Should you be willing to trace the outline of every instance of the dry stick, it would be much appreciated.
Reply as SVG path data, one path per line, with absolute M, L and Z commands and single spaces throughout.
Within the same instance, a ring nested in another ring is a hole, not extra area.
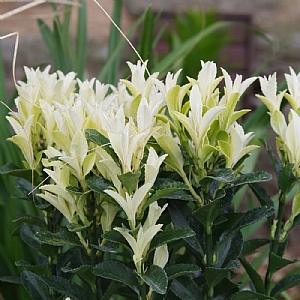
M 75 6 L 79 6 L 79 3 L 77 3 L 73 1 L 61 0 L 62 1 L 56 0 L 49 1 L 47 0 L 36 0 L 32 2 L 30 2 L 17 8 L 11 10 L 3 14 L 0 14 L 0 21 L 1 21 L 17 14 L 24 11 L 36 6 L 47 2 L 49 3 L 66 4 L 70 4 Z M 0 1 L 0 3 L 9 2 L 25 2 L 21 0 L 18 1 Z

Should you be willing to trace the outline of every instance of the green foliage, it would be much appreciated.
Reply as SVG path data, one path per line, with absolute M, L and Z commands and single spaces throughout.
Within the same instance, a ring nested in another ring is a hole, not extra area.
M 85 129 L 80 146 L 74 138 L 71 143 L 76 156 L 71 158 L 66 153 L 46 159 L 44 163 L 51 165 L 44 174 L 21 168 L 18 156 L 11 152 L 11 159 L 4 158 L 0 169 L 5 187 L 1 193 L 1 210 L 3 210 L 12 185 L 7 181 L 10 176 L 16 177 L 15 185 L 22 195 L 18 195 L 29 208 L 25 208 L 29 214 L 15 219 L 14 233 L 29 249 L 22 258 L 17 254 L 11 255 L 8 250 L 18 247 L 17 243 L 6 245 L 9 240 L 6 227 L 4 238 L 0 240 L 0 258 L 4 263 L 3 274 L 18 275 L 10 261 L 16 258 L 15 266 L 25 269 L 20 276 L 1 276 L 0 281 L 23 286 L 32 299 L 103 299 L 162 299 L 276 299 L 288 288 L 298 285 L 300 281 L 300 274 L 290 274 L 273 285 L 272 280 L 274 274 L 295 261 L 283 258 L 287 243 L 286 237 L 291 229 L 300 223 L 298 203 L 299 194 L 295 199 L 292 218 L 284 225 L 282 218 L 288 194 L 298 182 L 293 173 L 293 164 L 287 164 L 278 168 L 277 177 L 280 193 L 278 209 L 260 184 L 271 180 L 271 175 L 263 171 L 245 173 L 240 167 L 247 155 L 243 155 L 235 167 L 225 169 L 224 156 L 215 155 L 233 134 L 221 128 L 219 119 L 206 126 L 208 134 L 198 142 L 207 143 L 203 174 L 196 172 L 200 158 L 191 156 L 193 146 L 187 142 L 196 130 L 190 126 L 187 120 L 192 105 L 191 101 L 183 103 L 183 98 L 191 95 L 190 84 L 182 88 L 176 85 L 169 95 L 166 115 L 160 115 L 157 119 L 165 124 L 170 135 L 158 136 L 162 127 L 155 127 L 145 149 L 138 170 L 122 172 L 122 161 L 109 136 L 101 133 L 95 129 Z M 131 34 L 143 19 L 142 35 L 138 50 L 143 60 L 149 60 L 148 67 L 164 74 L 176 63 L 184 68 L 182 75 L 196 78 L 195 65 L 200 53 L 202 60 L 215 60 L 219 51 L 229 40 L 225 29 L 232 24 L 228 22 L 217 22 L 213 11 L 201 16 L 198 12 L 190 12 L 175 19 L 176 32 L 170 37 L 173 50 L 158 63 L 154 64 L 154 26 L 157 20 L 149 7 L 132 28 Z M 78 10 L 76 46 L 71 48 L 70 22 L 72 7 L 67 4 L 62 21 L 56 16 L 51 30 L 42 19 L 38 21 L 44 40 L 50 51 L 55 68 L 65 72 L 76 71 L 79 78 L 84 79 L 86 47 L 86 1 L 80 1 L 81 6 Z M 122 43 L 117 29 L 112 24 L 108 49 L 108 60 L 100 77 L 106 76 L 106 82 L 116 85 L 117 81 Z M 246 257 L 269 244 L 269 264 L 264 279 Z M 247 185 L 259 202 L 244 211 L 237 211 L 234 206 L 234 198 L 237 192 Z M 244 239 L 242 229 L 266 220 L 270 226 L 270 239 Z M 147 117 L 148 110 L 140 112 L 143 93 L 134 96 L 131 113 L 123 122 L 136 120 L 139 127 Z M 245 291 L 242 286 L 237 284 L 236 271 L 242 264 L 249 280 L 251 290 Z M 104 160 L 121 173 L 103 177 L 96 165 Z M 85 169 L 73 162 L 87 159 L 97 161 L 83 176 L 75 177 Z M 122 0 L 115 0 L 113 19 L 119 25 L 121 21 Z M 84 149 L 83 143 L 87 142 L 86 153 L 76 153 L 78 145 Z M 168 153 L 163 168 L 158 160 L 164 153 Z M 234 112 L 233 121 L 242 116 L 244 111 Z M 0 84 L 4 82 L 3 67 L 0 66 Z M 44 200 L 43 188 L 53 202 Z M 208 143 L 210 138 L 220 142 L 213 146 Z M 59 196 L 57 207 L 53 199 L 56 192 Z M 238 97 L 236 92 L 231 101 L 236 105 Z M 0 89 L 0 97 L 7 98 L 4 90 Z M 146 81 L 146 96 L 151 93 Z M 210 110 L 208 103 L 200 109 Z M 133 159 L 138 159 L 138 153 L 132 153 Z M 7 217 L 16 216 L 16 209 Z M 100 152 L 88 153 L 100 148 Z M 56 182 L 64 182 L 59 188 Z M 9 222 L 4 218 L 3 226 Z M 214 95 L 206 101 L 213 101 Z M 114 182 L 114 175 L 120 185 Z M 21 205 L 20 212 L 26 211 Z
M 84 78 L 86 59 L 86 47 L 87 37 L 86 28 L 87 24 L 86 15 L 86 1 L 80 0 L 80 7 L 78 8 L 77 21 L 77 29 L 75 45 L 73 45 L 72 36 L 70 30 L 70 26 L 71 16 L 73 8 L 71 4 L 65 6 L 64 13 L 62 20 L 59 17 L 56 4 L 52 4 L 53 10 L 56 14 L 57 13 L 53 21 L 53 28 L 51 29 L 42 19 L 38 19 L 38 25 L 44 41 L 50 53 L 53 63 L 54 70 L 60 70 L 66 73 L 71 71 L 75 71 L 78 77 L 82 79 Z
M 187 51 L 183 51 L 176 64 L 177 69 L 182 68 L 181 76 L 183 83 L 187 82 L 187 77 L 196 78 L 198 74 L 198 66 L 199 58 L 204 61 L 217 61 L 220 50 L 230 42 L 230 33 L 228 29 L 230 23 L 217 21 L 216 11 L 211 10 L 206 12 L 195 10 L 190 10 L 183 14 L 179 14 L 175 17 L 174 24 L 174 30 L 171 30 L 167 37 L 171 48 L 171 52 L 175 53 L 175 49 L 183 48 L 189 40 L 191 42 L 189 47 L 187 47 Z M 201 39 L 191 39 L 197 36 L 201 36 Z M 211 38 L 212 33 L 214 38 Z

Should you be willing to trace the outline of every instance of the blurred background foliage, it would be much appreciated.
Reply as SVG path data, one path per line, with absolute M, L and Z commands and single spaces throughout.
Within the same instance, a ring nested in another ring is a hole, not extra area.
M 175 16 L 171 27 L 159 26 L 159 21 L 162 15 L 154 13 L 150 7 L 143 14 L 139 16 L 126 34 L 129 40 L 133 39 L 135 46 L 143 60 L 148 60 L 148 67 L 150 72 L 159 71 L 162 77 L 169 71 L 183 70 L 180 77 L 181 83 L 186 82 L 186 76 L 196 78 L 200 68 L 200 60 L 212 60 L 217 62 L 222 49 L 233 40 L 229 29 L 237 25 L 232 22 L 217 20 L 215 11 L 188 11 Z M 88 44 L 87 39 L 87 27 L 86 0 L 80 0 L 80 8 L 75 8 L 71 5 L 65 5 L 63 16 L 55 13 L 51 26 L 42 19 L 37 20 L 40 32 L 51 56 L 52 71 L 60 70 L 64 72 L 75 71 L 82 80 L 87 77 L 86 65 Z M 23 200 L 17 200 L 18 194 L 12 177 L 0 175 L 0 226 L 1 230 L 0 241 L 0 276 L 15 276 L 22 270 L 15 266 L 15 261 L 24 260 L 34 263 L 36 259 L 30 249 L 18 236 L 18 223 L 13 221 L 25 213 L 36 216 L 37 212 Z M 5 141 L 13 133 L 5 117 L 11 108 L 13 110 L 15 94 L 12 99 L 8 99 L 5 82 L 6 78 L 2 55 L 0 51 L 0 99 L 3 103 L 0 106 L 1 129 L 0 134 L 0 166 L 12 161 L 17 165 L 22 166 L 22 155 L 15 145 Z M 114 25 L 111 25 L 106 62 L 98 72 L 97 78 L 106 83 L 116 84 L 120 77 L 126 77 L 128 73 L 120 71 L 122 62 L 122 50 L 125 45 L 128 47 L 127 41 L 120 34 Z M 258 137 L 264 137 L 268 128 L 268 118 L 265 107 L 260 107 L 246 120 L 244 125 L 246 131 L 254 131 Z M 5 299 L 30 299 L 25 291 L 12 285 L 0 283 L 0 291 Z M 115 23 L 120 27 L 122 15 L 122 0 L 115 0 L 112 17 Z M 77 14 L 77 29 L 74 37 L 70 28 L 72 14 Z M 252 168 L 260 152 L 253 156 L 246 167 Z M 247 227 L 246 236 L 251 236 L 259 227 Z M 256 262 L 258 268 L 265 255 L 263 251 Z M 236 201 L 238 206 L 244 197 L 245 190 Z M 51 4 L 54 14 L 58 9 L 55 4 Z M 131 61 L 139 60 L 138 56 L 134 54 Z M 161 51 L 160 45 L 167 47 L 165 51 Z M 247 279 L 243 277 L 243 283 L 247 285 Z M 264 34 L 258 33 L 264 38 Z

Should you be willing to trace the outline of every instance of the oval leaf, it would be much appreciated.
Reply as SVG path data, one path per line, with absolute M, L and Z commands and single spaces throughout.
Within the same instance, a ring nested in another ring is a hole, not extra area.
M 137 278 L 135 276 L 132 270 L 125 265 L 119 262 L 115 261 L 105 261 L 93 267 L 92 272 L 94 275 L 108 279 L 114 280 L 122 283 L 126 285 L 132 289 L 138 294 L 139 294 L 139 290 Z
M 52 298 L 49 292 L 49 289 L 47 285 L 42 279 L 41 277 L 30 271 L 23 271 L 21 275 L 22 284 L 33 300 L 52 300 Z
M 156 265 L 151 265 L 148 269 L 145 274 L 141 275 L 139 275 L 146 284 L 156 292 L 160 294 L 165 294 L 167 290 L 168 282 L 168 278 L 166 272 L 160 267 Z
M 48 276 L 42 276 L 42 278 L 47 285 L 56 291 L 59 292 L 65 296 L 69 297 L 73 300 L 83 300 L 87 299 L 84 291 L 81 287 L 73 282 L 69 281 L 69 280 L 59 276 L 46 275 Z

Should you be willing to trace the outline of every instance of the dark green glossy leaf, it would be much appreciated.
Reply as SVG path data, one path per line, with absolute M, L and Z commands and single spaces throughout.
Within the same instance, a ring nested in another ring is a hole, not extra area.
M 110 140 L 103 135 L 101 133 L 94 129 L 86 129 L 85 132 L 86 139 L 94 143 L 99 146 L 102 146 L 109 155 L 116 161 L 117 161 L 116 155 L 112 148 L 110 146 Z
M 215 263 L 215 267 L 220 268 L 227 268 L 227 269 L 231 268 L 236 269 L 234 268 L 239 268 L 237 261 L 242 251 L 243 245 L 243 237 L 240 231 L 237 231 L 236 233 L 229 236 L 229 238 L 223 239 L 223 235 L 221 235 L 217 244 L 217 255 L 218 259 L 216 265 Z
M 286 164 L 281 170 L 278 177 L 278 184 L 280 189 L 283 193 L 284 194 L 288 194 L 286 193 L 290 192 L 294 185 L 297 181 L 297 179 L 294 175 L 293 170 L 293 164 L 289 163 L 290 164 Z
M 168 209 L 176 229 L 177 228 L 186 228 L 192 230 L 193 230 L 194 226 L 194 225 L 193 221 L 197 221 L 192 217 L 192 210 L 184 203 L 180 201 L 173 201 L 169 203 Z M 203 257 L 204 253 L 203 247 L 198 238 L 198 234 L 197 236 L 193 236 L 185 239 L 185 240 L 189 245 L 191 247 L 198 253 Z M 194 228 L 197 228 L 193 231 L 197 232 L 196 229 L 199 231 L 201 230 L 196 227 Z M 195 224 L 195 226 L 199 226 L 199 222 L 198 224 Z
M 201 296 L 201 291 L 199 287 L 192 279 L 192 278 L 185 276 L 183 276 L 173 280 L 171 284 L 171 291 L 178 297 L 183 300 L 197 300 L 202 299 Z
M 38 192 L 38 191 L 35 186 L 34 186 L 28 181 L 23 178 L 18 178 L 20 177 L 16 178 L 15 183 L 16 188 L 19 189 L 26 198 L 27 199 L 31 201 L 40 209 L 45 209 L 51 206 L 48 202 L 36 195 Z
M 215 181 L 226 183 L 232 182 L 234 179 L 234 175 L 233 170 L 228 168 L 223 168 L 225 169 L 215 169 L 213 174 L 206 177 L 202 180 L 211 179 Z
M 138 186 L 139 179 L 141 174 L 141 172 L 137 171 L 139 172 L 131 173 L 133 172 L 128 172 L 124 174 L 118 175 L 118 177 L 121 182 L 126 189 L 127 191 L 130 195 L 135 191 Z
M 13 220 L 13 222 L 23 222 L 28 224 L 35 225 L 43 229 L 47 229 L 47 225 L 45 224 L 43 220 L 37 217 L 29 216 L 23 216 L 17 219 Z
M 259 172 L 254 172 L 247 174 L 245 174 L 241 175 L 234 180 L 229 186 L 229 187 L 236 186 L 240 186 L 242 185 L 256 183 L 269 181 L 272 179 L 272 175 L 264 171 L 257 171 Z
M 158 200 L 167 196 L 169 196 L 166 198 L 172 198 L 173 194 L 176 192 L 180 192 L 184 190 L 188 190 L 188 186 L 185 184 L 180 182 L 174 181 L 169 181 L 160 185 L 156 188 L 154 192 L 151 196 L 147 201 L 145 205 L 147 207 L 152 203 Z M 182 200 L 186 200 L 187 199 L 189 201 L 193 199 L 192 197 L 188 197 L 188 199 L 186 194 L 182 194 Z M 181 195 L 177 193 L 176 198 L 176 199 L 181 200 Z
M 73 193 L 73 194 L 82 195 L 83 193 L 83 192 L 82 188 L 81 188 L 74 186 L 67 186 L 66 189 L 67 191 Z
M 76 283 L 72 282 L 65 278 L 59 276 L 45 275 L 47 276 L 42 276 L 43 281 L 50 287 L 56 291 L 75 300 L 83 300 L 87 299 L 84 292 L 83 288 L 76 284 Z
M 52 298 L 49 292 L 49 289 L 47 285 L 42 279 L 41 277 L 30 271 L 23 271 L 21 274 L 21 278 L 23 286 L 30 295 L 33 300 L 52 300 Z
M 0 276 L 0 282 L 3 282 L 15 284 L 22 284 L 21 278 L 16 276 Z
M 105 261 L 99 264 L 98 264 L 92 268 L 92 273 L 96 275 L 107 279 L 115 280 L 122 283 L 126 285 L 132 289 L 138 294 L 139 294 L 139 290 L 138 283 L 136 276 L 134 274 L 132 269 L 121 263 L 116 261 Z
M 266 190 L 259 185 L 255 183 L 254 183 L 249 184 L 249 185 L 251 189 L 254 193 L 261 205 L 264 206 L 274 207 L 274 204 L 271 198 L 267 193 Z
M 40 242 L 35 238 L 36 231 L 37 232 L 42 229 L 41 228 L 34 225 L 31 225 L 24 223 L 21 228 L 20 232 L 20 236 L 23 241 L 28 245 L 34 249 L 39 251 L 41 250 L 41 246 Z
M 178 229 L 174 229 L 161 232 L 156 235 L 153 239 L 150 246 L 150 250 L 149 251 L 153 250 L 162 245 L 168 243 L 178 240 L 194 236 L 195 234 L 195 232 L 193 230 L 185 228 L 176 228 Z
M 78 235 L 72 234 L 74 233 L 64 231 L 60 231 L 56 233 L 52 233 L 47 231 L 45 232 L 40 232 L 35 234 L 35 238 L 41 243 L 42 243 L 55 246 L 62 246 L 69 245 L 78 246 L 82 246 L 77 236 Z
M 233 296 L 230 300 L 276 300 L 272 297 L 263 295 L 263 294 L 256 293 L 251 291 L 242 291 L 234 295 Z
M 126 248 L 131 254 L 132 252 L 132 251 L 128 244 L 126 240 L 121 233 L 115 230 L 111 230 L 111 231 L 105 233 L 102 237 L 106 240 L 110 242 L 118 244 Z M 103 246 L 105 247 L 106 245 L 104 242 Z M 101 244 L 100 248 L 102 246 Z
M 272 289 L 271 294 L 272 297 L 276 297 L 282 292 L 288 289 L 300 284 L 300 274 L 295 274 L 284 278 L 275 284 L 274 288 Z
M 261 277 L 253 268 L 244 258 L 240 258 L 240 261 L 250 278 L 257 293 L 264 294 L 264 285 L 263 281 Z
M 233 295 L 240 291 L 240 284 L 233 283 L 230 279 L 226 278 L 224 278 L 218 285 L 214 287 L 214 299 L 218 299 L 223 300 L 231 299 L 232 295 Z
M 101 251 L 103 252 L 116 253 L 118 252 L 119 246 L 117 243 L 111 242 L 106 240 L 104 244 L 99 246 L 100 245 L 90 245 L 91 247 Z
M 27 269 L 25 270 L 33 271 L 38 274 L 47 274 L 49 271 L 48 267 L 49 266 L 40 264 L 34 265 L 33 265 L 26 261 L 22 260 L 18 261 L 16 261 L 15 264 L 18 267 L 24 267 Z
M 166 272 L 160 267 L 156 265 L 151 265 L 143 275 L 139 275 L 146 284 L 156 292 L 160 294 L 165 294 L 167 290 L 168 282 L 168 278 Z
M 88 265 L 81 265 L 80 267 L 71 269 L 72 268 L 66 267 L 62 268 L 62 271 L 65 273 L 70 273 L 78 275 L 81 278 L 87 282 L 92 285 L 95 283 L 95 275 L 91 273 L 91 270 L 92 266 Z
M 222 198 L 220 198 L 218 199 L 213 201 L 208 204 L 198 208 L 197 210 L 193 212 L 193 216 L 199 221 L 202 223 L 205 228 L 209 228 L 212 224 L 213 222 L 219 214 L 221 210 L 222 204 Z
M 37 172 L 29 169 L 20 169 L 19 167 L 12 163 L 8 163 L 0 167 L 0 174 L 7 175 L 24 178 L 26 180 L 35 184 L 37 184 L 38 183 L 40 178 Z
M 97 130 L 93 129 L 86 129 L 85 131 L 85 135 L 87 139 L 88 140 L 100 146 L 107 145 L 105 144 L 110 144 L 110 142 L 108 138 L 107 138 L 99 132 Z
M 70 232 L 78 232 L 90 227 L 90 226 L 92 223 L 92 221 L 90 222 L 86 225 L 82 225 L 74 223 L 70 223 L 66 225 L 66 226 Z
M 201 272 L 201 270 L 197 265 L 191 264 L 187 264 L 181 263 L 183 264 L 178 264 L 167 266 L 166 265 L 165 270 L 168 276 L 169 281 L 181 276 L 193 274 L 197 272 Z
M 244 227 L 248 226 L 266 218 L 274 214 L 275 210 L 271 207 L 262 206 L 262 207 L 255 208 L 246 212 L 242 214 L 236 214 L 242 216 L 234 223 L 232 227 L 232 231 L 234 230 L 238 230 Z M 228 218 L 229 219 L 234 215 L 230 214 L 229 213 Z
M 106 180 L 102 177 L 97 176 L 94 176 L 89 178 L 88 177 L 87 182 L 86 180 L 88 186 L 91 190 L 100 194 L 105 194 L 104 190 L 109 188 L 112 185 L 111 182 L 110 182 Z
M 271 253 L 270 258 L 269 264 L 270 272 L 274 273 L 288 265 L 295 263 L 295 261 L 288 260 L 277 255 L 273 253 Z
M 243 247 L 242 256 L 244 256 L 244 257 L 251 254 L 257 250 L 260 247 L 264 246 L 270 242 L 268 239 L 254 239 L 246 241 L 245 240 Z
M 218 283 L 220 283 L 227 275 L 230 270 L 231 269 L 224 268 L 226 269 L 222 268 L 207 267 L 204 272 L 204 276 L 206 280 L 207 285 L 211 288 L 215 287 Z

